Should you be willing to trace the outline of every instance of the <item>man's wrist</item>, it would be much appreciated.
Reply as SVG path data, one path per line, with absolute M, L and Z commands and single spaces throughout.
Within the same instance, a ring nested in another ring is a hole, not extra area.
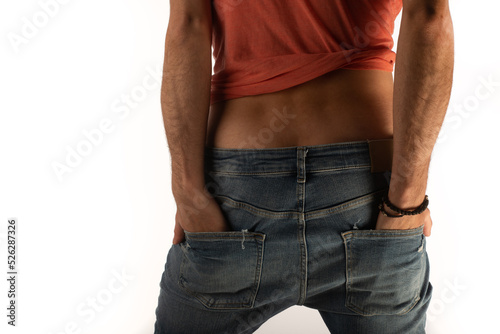
M 413 209 L 417 207 L 422 203 L 425 198 L 426 184 L 422 184 L 409 186 L 399 185 L 393 184 L 392 181 L 389 188 L 388 197 L 389 201 L 397 207 L 405 210 L 409 210 Z
M 205 182 L 203 178 L 192 179 L 188 180 L 180 181 L 179 180 L 175 181 L 173 177 L 172 182 L 172 191 L 174 198 L 183 197 L 181 198 L 189 197 L 193 195 L 205 192 Z

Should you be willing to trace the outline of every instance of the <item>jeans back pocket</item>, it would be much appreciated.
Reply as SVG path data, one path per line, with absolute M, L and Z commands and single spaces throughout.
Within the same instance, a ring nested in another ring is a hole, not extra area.
M 206 307 L 212 309 L 233 309 L 252 308 L 258 291 L 261 276 L 265 234 L 244 231 L 214 232 L 185 232 L 186 242 L 182 243 L 183 258 L 181 263 L 179 281 L 180 287 L 200 301 Z
M 346 307 L 359 314 L 367 316 L 376 315 L 400 315 L 409 312 L 420 299 L 420 292 L 423 286 L 426 266 L 425 249 L 425 239 L 422 226 L 416 229 L 404 230 L 354 230 L 342 233 L 346 255 Z

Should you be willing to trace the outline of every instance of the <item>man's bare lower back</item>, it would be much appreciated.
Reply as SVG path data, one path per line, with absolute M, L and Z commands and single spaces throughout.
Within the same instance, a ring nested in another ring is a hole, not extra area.
M 393 132 L 392 116 L 393 92 L 393 82 L 392 73 L 378 70 L 348 70 L 340 69 L 294 87 L 276 92 L 228 100 L 213 104 L 210 109 L 207 132 L 206 146 L 225 148 L 264 148 L 315 145 L 359 140 L 392 138 Z

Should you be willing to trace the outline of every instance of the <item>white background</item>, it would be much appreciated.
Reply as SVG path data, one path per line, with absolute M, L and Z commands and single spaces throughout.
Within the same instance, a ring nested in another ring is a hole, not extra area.
M 0 279 L 1 333 L 93 333 L 152 334 L 160 279 L 168 250 L 172 242 L 175 206 L 170 187 L 171 166 L 161 114 L 159 94 L 165 35 L 169 16 L 169 1 L 66 0 L 44 23 L 41 4 L 51 1 L 4 1 L 0 6 L 1 38 L 0 85 L 0 220 L 1 277 L 6 276 L 6 224 L 8 218 L 17 217 L 19 226 L 18 269 L 18 328 L 6 326 L 7 287 L 5 278 Z M 498 299 L 498 233 L 500 229 L 498 210 L 500 179 L 498 174 L 500 85 L 498 2 L 493 0 L 452 0 L 451 6 L 455 32 L 456 59 L 453 90 L 446 120 L 432 158 L 428 189 L 434 226 L 428 242 L 434 295 L 428 314 L 427 333 L 500 333 L 495 313 Z M 303 307 L 293 307 L 269 320 L 257 333 L 328 333 L 317 312 Z M 88 153 L 60 176 L 54 171 L 54 164 L 66 165 L 69 152 L 78 148 Z M 101 128 L 107 131 L 100 142 L 89 145 L 85 133 Z M 28 37 L 16 48 L 11 41 L 13 35 L 23 36 L 23 28 Z M 26 22 L 36 22 L 39 27 L 27 34 Z M 132 95 L 128 108 L 124 99 Z M 116 281 L 117 274 L 126 277 Z M 95 311 L 90 305 L 96 299 Z M 486 86 L 488 80 L 496 84 Z

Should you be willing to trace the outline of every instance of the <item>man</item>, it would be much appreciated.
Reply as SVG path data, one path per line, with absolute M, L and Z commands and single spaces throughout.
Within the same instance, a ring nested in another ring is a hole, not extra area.
M 252 333 L 272 316 L 296 304 L 318 309 L 331 333 L 424 333 L 425 315 L 432 294 L 425 240 L 430 234 L 432 223 L 425 193 L 431 154 L 444 118 L 450 96 L 453 68 L 453 28 L 447 0 L 273 0 L 265 1 L 235 0 L 171 0 L 162 91 L 162 109 L 172 162 L 172 190 L 177 206 L 173 243 L 162 276 L 155 333 Z M 403 9 L 393 81 L 392 73 L 395 54 L 391 51 L 394 19 Z M 216 61 L 212 77 L 211 47 Z

